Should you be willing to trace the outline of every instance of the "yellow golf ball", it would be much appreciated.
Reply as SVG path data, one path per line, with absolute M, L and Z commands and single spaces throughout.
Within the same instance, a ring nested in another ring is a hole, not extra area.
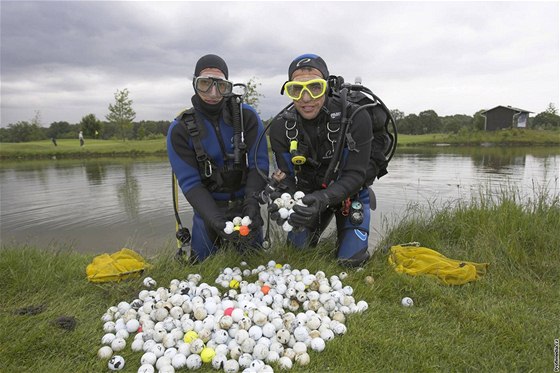
M 214 349 L 209 347 L 205 347 L 200 354 L 202 362 L 207 363 L 211 362 L 214 357 L 216 354 L 215 350 Z
M 230 288 L 234 289 L 238 289 L 240 285 L 238 280 L 232 279 L 229 284 Z
M 194 340 L 198 338 L 198 336 L 197 332 L 190 330 L 192 331 L 188 331 L 184 336 L 184 342 L 186 343 L 190 343 Z
M 274 266 L 277 268 L 282 268 L 282 265 L 278 263 Z

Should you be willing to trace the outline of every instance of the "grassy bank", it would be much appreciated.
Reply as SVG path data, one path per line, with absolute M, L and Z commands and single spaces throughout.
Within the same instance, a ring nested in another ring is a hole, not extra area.
M 78 140 L 70 140 L 66 139 L 58 140 L 58 146 L 54 146 L 50 140 L 21 143 L 0 143 L 0 159 L 70 158 L 105 157 L 132 157 L 154 155 L 167 155 L 165 139 L 135 141 L 103 140 L 95 140 L 87 139 L 84 147 L 80 147 Z M 505 131 L 466 133 L 456 135 L 452 134 L 399 135 L 398 140 L 399 146 L 432 146 L 444 144 L 459 146 L 501 146 L 505 145 L 516 146 L 560 146 L 560 131 L 541 131 L 516 129 Z
M 531 130 L 527 129 L 512 129 L 510 130 L 494 131 L 488 132 L 484 131 L 472 132 L 467 132 L 456 134 L 438 134 L 410 135 L 398 134 L 398 141 L 399 145 L 404 146 L 429 145 L 438 145 L 445 144 L 463 146 L 501 146 L 505 145 L 516 146 L 553 146 L 560 145 L 560 131 Z
M 498 196 L 478 198 L 440 209 L 409 206 L 408 215 L 385 238 L 371 260 L 360 270 L 350 270 L 343 284 L 353 286 L 356 300 L 365 299 L 370 305 L 365 313 L 349 315 L 347 322 L 348 332 L 330 342 L 322 353 L 311 352 L 311 363 L 306 367 L 293 367 L 293 372 L 372 372 L 524 371 L 552 371 L 554 359 L 554 339 L 560 337 L 560 291 L 560 203 L 558 195 L 542 193 L 523 203 L 517 193 L 508 191 Z M 142 288 L 142 278 L 117 283 L 91 284 L 85 279 L 85 268 L 93 257 L 75 253 L 69 248 L 60 248 L 53 253 L 26 247 L 4 247 L 0 252 L 0 288 L 4 291 L 0 313 L 0 372 L 107 372 L 106 363 L 95 356 L 103 333 L 100 317 L 110 306 L 135 299 Z M 290 250 L 277 243 L 268 253 L 256 253 L 244 258 L 230 250 L 209 259 L 202 265 L 185 267 L 172 260 L 174 248 L 163 248 L 160 254 L 147 260 L 154 266 L 145 274 L 157 279 L 159 285 L 167 287 L 173 278 L 185 279 L 189 273 L 200 273 L 210 285 L 222 268 L 236 266 L 244 259 L 253 268 L 272 259 L 280 263 L 289 263 L 295 268 L 307 268 L 312 272 L 323 270 L 328 276 L 345 270 L 333 262 L 332 239 L 324 241 L 318 249 L 305 252 Z M 428 277 L 413 277 L 396 273 L 387 263 L 387 248 L 392 245 L 416 240 L 451 258 L 491 264 L 489 272 L 477 282 L 449 288 Z M 126 372 L 137 372 L 141 354 L 130 351 L 131 336 L 122 354 L 127 360 Z M 67 332 L 51 322 L 61 315 L 77 317 L 77 328 Z M 43 305 L 44 309 L 36 315 L 21 315 L 16 311 L 31 305 Z M 401 307 L 400 301 L 403 296 L 411 296 L 416 304 L 410 308 Z M 371 275 L 376 280 L 371 285 L 363 280 Z M 207 364 L 200 371 L 214 371 Z
M 22 159 L 45 158 L 77 158 L 100 157 L 131 157 L 153 155 L 166 155 L 166 142 L 164 138 L 159 139 L 136 141 L 104 140 L 95 140 L 87 139 L 84 146 L 80 147 L 78 140 L 74 140 L 64 139 L 58 140 L 56 148 L 50 140 L 20 143 L 0 143 L 0 159 Z

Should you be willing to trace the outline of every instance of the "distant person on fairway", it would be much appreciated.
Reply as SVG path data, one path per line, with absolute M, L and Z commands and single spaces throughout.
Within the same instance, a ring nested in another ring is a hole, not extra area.
M 193 107 L 180 113 L 171 124 L 167 138 L 167 146 L 169 159 L 181 190 L 194 210 L 192 233 L 192 261 L 201 261 L 217 251 L 224 242 L 237 240 L 236 247 L 243 249 L 249 247 L 260 247 L 263 240 L 262 228 L 263 222 L 256 194 L 264 188 L 265 182 L 260 176 L 256 168 L 267 175 L 269 167 L 267 142 L 263 140 L 257 150 L 255 141 L 264 130 L 263 125 L 255 109 L 244 103 L 240 106 L 232 96 L 233 84 L 228 79 L 228 68 L 225 61 L 217 55 L 209 54 L 200 58 L 196 64 L 192 82 L 195 94 L 191 99 Z M 237 216 L 241 217 L 249 216 L 252 222 L 249 226 L 250 234 L 242 238 L 239 232 L 226 233 L 226 221 L 230 221 Z M 255 164 L 255 152 L 258 158 Z
M 83 131 L 80 131 L 79 133 L 79 137 L 80 147 L 84 146 L 85 143 L 83 135 Z

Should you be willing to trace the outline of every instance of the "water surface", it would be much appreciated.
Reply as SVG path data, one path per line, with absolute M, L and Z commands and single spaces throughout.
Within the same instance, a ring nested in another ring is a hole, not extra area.
M 0 168 L 0 231 L 2 245 L 27 243 L 43 248 L 52 248 L 58 245 L 67 245 L 78 251 L 92 253 L 114 252 L 122 247 L 128 247 L 145 254 L 154 253 L 168 245 L 174 245 L 175 224 L 171 192 L 171 170 L 166 158 L 121 159 L 54 160 L 3 162 Z M 528 149 L 514 148 L 449 148 L 399 149 L 389 166 L 389 174 L 374 183 L 374 189 L 378 200 L 372 223 L 371 246 L 375 245 L 389 226 L 400 219 L 408 204 L 439 205 L 447 201 L 469 199 L 472 194 L 488 188 L 498 193 L 506 188 L 514 188 L 531 197 L 536 188 L 545 188 L 558 195 L 560 188 L 560 156 L 558 150 L 547 148 Z M 190 227 L 192 210 L 184 198 L 180 195 L 180 210 L 184 225 Z

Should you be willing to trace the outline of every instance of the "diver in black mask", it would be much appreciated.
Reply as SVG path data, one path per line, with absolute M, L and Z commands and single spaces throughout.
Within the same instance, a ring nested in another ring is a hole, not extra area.
M 268 175 L 269 164 L 266 140 L 256 149 L 256 139 L 263 131 L 263 125 L 256 111 L 232 93 L 234 85 L 228 78 L 228 68 L 224 60 L 216 55 L 210 54 L 199 58 L 195 68 L 193 82 L 195 93 L 191 100 L 193 107 L 181 112 L 170 126 L 167 138 L 168 156 L 179 186 L 194 211 L 192 231 L 192 261 L 201 261 L 216 251 L 225 241 L 234 241 L 239 248 L 258 247 L 262 244 L 262 220 L 259 202 L 254 196 L 264 187 L 265 183 L 258 173 L 256 168 Z M 239 233 L 225 233 L 226 221 L 230 221 L 237 216 L 249 216 L 251 220 L 249 237 L 238 241 Z

